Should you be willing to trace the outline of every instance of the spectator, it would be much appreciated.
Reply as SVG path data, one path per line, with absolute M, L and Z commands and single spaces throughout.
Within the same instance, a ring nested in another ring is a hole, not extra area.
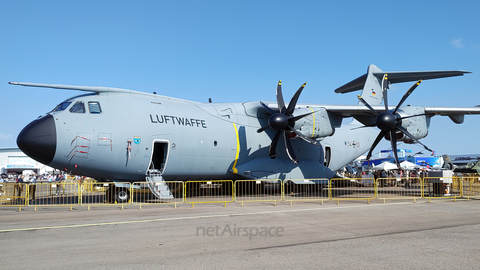
M 23 186 L 24 182 L 22 175 L 23 174 L 19 174 L 16 180 L 16 186 L 17 196 L 18 198 L 16 199 L 21 198 L 23 190 Z
M 29 191 L 29 195 L 31 200 L 35 201 L 36 186 L 37 178 L 35 174 L 34 172 L 30 178 Z
M 5 175 L 2 174 L 0 180 L 0 196 L 4 194 L 4 191 L 3 186 L 6 181 Z
M 60 194 L 60 190 L 62 187 L 63 176 L 61 174 L 57 175 L 56 180 L 55 179 L 57 187 L 56 191 L 56 195 L 59 195 Z

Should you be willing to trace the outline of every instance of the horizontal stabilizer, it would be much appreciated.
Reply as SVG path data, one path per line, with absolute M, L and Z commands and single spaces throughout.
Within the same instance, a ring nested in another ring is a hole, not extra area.
M 399 83 L 412 81 L 433 79 L 451 77 L 458 76 L 462 76 L 467 73 L 471 73 L 472 72 L 457 70 L 450 70 L 448 71 L 423 71 L 401 72 L 375 72 L 372 74 L 376 77 L 381 79 L 386 74 L 388 74 L 388 79 L 390 83 Z M 342 94 L 351 92 L 363 89 L 368 74 L 364 74 L 356 79 L 336 89 L 334 93 L 342 93 Z

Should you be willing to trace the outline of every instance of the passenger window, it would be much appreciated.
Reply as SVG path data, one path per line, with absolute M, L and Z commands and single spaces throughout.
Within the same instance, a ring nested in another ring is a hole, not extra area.
M 62 103 L 56 106 L 52 111 L 62 111 L 66 109 L 71 103 L 72 102 L 62 102 Z
M 75 113 L 85 113 L 85 107 L 83 101 L 78 101 L 70 108 L 70 112 Z
M 102 112 L 101 109 L 99 102 L 88 102 L 89 110 L 91 114 L 100 114 Z

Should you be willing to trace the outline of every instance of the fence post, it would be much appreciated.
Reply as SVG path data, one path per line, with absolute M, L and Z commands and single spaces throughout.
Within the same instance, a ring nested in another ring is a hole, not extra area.
M 460 182 L 460 188 L 459 186 L 460 190 L 460 197 L 464 198 L 463 197 L 463 175 L 462 175 L 459 180 Z

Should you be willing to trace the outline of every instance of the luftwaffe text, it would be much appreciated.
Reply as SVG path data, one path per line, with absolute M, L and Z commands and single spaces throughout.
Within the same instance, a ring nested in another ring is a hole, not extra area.
M 168 124 L 170 123 L 176 125 L 188 126 L 197 127 L 207 128 L 205 120 L 197 119 L 189 119 L 187 118 L 168 115 L 151 115 L 150 113 L 150 119 L 152 123 L 158 123 L 162 124 L 163 123 Z

